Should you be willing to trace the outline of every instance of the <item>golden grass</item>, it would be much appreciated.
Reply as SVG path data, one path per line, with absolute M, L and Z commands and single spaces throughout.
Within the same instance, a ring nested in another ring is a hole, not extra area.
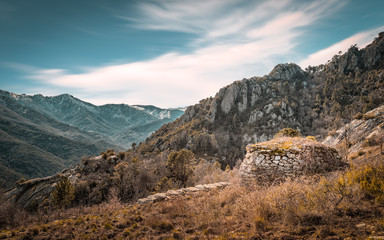
M 183 196 L 167 201 L 141 205 L 122 205 L 115 199 L 108 203 L 88 208 L 66 210 L 59 215 L 55 213 L 45 222 L 36 218 L 32 221 L 26 222 L 24 226 L 4 229 L 0 232 L 0 238 L 13 239 L 21 239 L 25 238 L 36 239 L 192 239 L 346 239 L 366 239 L 371 236 L 384 236 L 384 210 L 380 201 L 375 201 L 375 197 L 368 194 L 375 194 L 376 188 L 363 188 L 367 183 L 362 184 L 362 179 L 369 182 L 370 171 L 366 171 L 369 167 L 378 170 L 373 170 L 380 181 L 384 178 L 376 174 L 379 170 L 384 172 L 384 165 L 381 161 L 381 157 L 375 149 L 362 154 L 357 154 L 355 161 L 370 159 L 369 163 L 354 165 L 351 169 L 341 172 L 336 172 L 323 176 L 318 175 L 298 178 L 267 186 L 256 185 L 251 188 L 242 186 L 235 182 L 231 186 L 221 190 L 197 193 L 193 195 Z M 363 174 L 364 178 L 358 178 Z

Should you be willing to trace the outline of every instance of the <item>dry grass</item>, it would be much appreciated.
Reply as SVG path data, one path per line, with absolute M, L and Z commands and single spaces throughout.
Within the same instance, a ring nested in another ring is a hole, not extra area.
M 167 201 L 143 205 L 123 205 L 113 196 L 109 203 L 87 208 L 78 208 L 70 209 L 60 213 L 53 213 L 51 217 L 43 221 L 35 217 L 34 221 L 29 221 L 18 227 L 11 227 L 0 232 L 0 238 L 21 239 L 161 239 L 349 239 L 366 239 L 370 236 L 384 236 L 384 222 L 383 205 L 369 194 L 376 194 L 375 186 L 382 184 L 362 184 L 362 179 L 369 181 L 370 171 L 365 171 L 370 168 L 376 169 L 376 181 L 384 181 L 378 171 L 384 171 L 384 166 L 381 162 L 381 155 L 377 155 L 377 150 L 373 149 L 361 155 L 357 154 L 355 161 L 363 162 L 363 158 L 370 159 L 369 164 L 354 165 L 350 170 L 331 173 L 326 176 L 317 175 L 309 177 L 303 177 L 267 186 L 256 185 L 251 188 L 244 187 L 235 182 L 229 187 L 222 190 L 198 193 L 191 195 L 183 196 Z

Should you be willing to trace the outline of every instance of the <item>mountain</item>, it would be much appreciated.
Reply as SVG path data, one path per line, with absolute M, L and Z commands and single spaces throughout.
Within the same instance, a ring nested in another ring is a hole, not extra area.
M 1 139 L 0 152 L 0 187 L 10 187 L 19 177 L 33 178 L 51 175 L 77 162 L 84 156 L 96 155 L 107 149 L 113 148 L 117 150 L 128 149 L 132 143 L 140 141 L 144 139 L 163 124 L 175 119 L 182 114 L 182 110 L 167 110 L 151 106 L 134 107 L 122 104 L 118 105 L 111 104 L 102 106 L 95 106 L 66 94 L 53 97 L 44 97 L 40 95 L 29 96 L 16 94 L 0 90 L 0 135 Z
M 200 162 L 220 162 L 223 167 L 227 165 L 234 166 L 238 160 L 242 160 L 246 151 L 245 146 L 250 143 L 261 142 L 271 139 L 281 128 L 294 128 L 300 130 L 303 135 L 313 135 L 319 140 L 323 140 L 329 135 L 325 142 L 339 148 L 343 141 L 345 124 L 350 123 L 349 127 L 353 133 L 349 137 L 351 141 L 351 153 L 359 155 L 359 145 L 383 128 L 384 98 L 384 32 L 380 34 L 368 47 L 359 50 L 353 45 L 344 55 L 337 55 L 325 65 L 309 67 L 304 70 L 292 63 L 277 65 L 269 74 L 262 77 L 254 77 L 235 82 L 223 88 L 213 97 L 201 100 L 198 104 L 188 107 L 183 115 L 174 121 L 164 125 L 136 147 L 117 155 L 111 152 L 101 156 L 83 159 L 75 168 L 68 169 L 60 174 L 48 178 L 31 180 L 20 184 L 7 194 L 22 205 L 27 206 L 32 200 L 31 196 L 38 197 L 40 202 L 49 195 L 49 189 L 64 176 L 72 179 L 77 188 L 87 188 L 87 200 L 97 202 L 107 198 L 106 192 L 117 183 L 125 183 L 121 190 L 126 199 L 132 199 L 143 193 L 156 191 L 171 186 L 166 163 L 170 152 L 185 148 L 192 151 Z M 153 112 L 153 107 L 133 106 L 137 110 Z
M 163 124 L 174 120 L 182 115 L 183 111 L 176 109 L 162 109 L 151 105 L 147 106 L 139 105 L 130 106 L 125 104 L 109 104 L 100 106 L 96 106 L 76 98 L 67 94 L 51 97 L 45 97 L 39 94 L 34 96 L 10 94 L 18 103 L 24 106 L 35 110 L 58 121 L 88 132 L 92 132 L 100 134 L 108 141 L 125 148 L 129 148 L 133 142 L 137 143 L 144 140 L 149 134 L 163 125 Z
M 327 64 L 318 66 L 310 66 L 303 71 L 298 65 L 291 63 L 277 65 L 269 74 L 262 77 L 254 77 L 237 81 L 223 88 L 213 97 L 201 100 L 198 104 L 188 107 L 184 114 L 177 120 L 163 126 L 137 147 L 136 151 L 144 156 L 149 155 L 155 156 L 165 151 L 179 150 L 183 148 L 190 149 L 197 155 L 213 160 L 218 160 L 224 165 L 234 166 L 237 161 L 243 159 L 247 143 L 264 141 L 272 138 L 280 129 L 288 127 L 300 130 L 303 135 L 312 135 L 320 139 L 324 139 L 329 130 L 335 130 L 353 119 L 356 114 L 362 114 L 384 103 L 384 33 L 380 33 L 374 41 L 363 49 L 359 49 L 352 45 L 346 53 L 334 56 Z

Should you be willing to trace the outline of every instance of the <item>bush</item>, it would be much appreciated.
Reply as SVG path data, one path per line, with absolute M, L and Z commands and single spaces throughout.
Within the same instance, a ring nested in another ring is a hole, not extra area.
M 167 167 L 170 173 L 170 177 L 182 183 L 183 187 L 186 187 L 186 183 L 188 179 L 192 174 L 193 173 L 192 162 L 194 158 L 194 155 L 192 151 L 184 149 L 181 150 L 177 152 L 173 152 L 168 155 Z
M 305 138 L 313 141 L 317 141 L 315 137 L 313 136 L 308 136 Z
M 381 164 L 377 166 L 367 166 L 363 167 L 360 169 L 356 170 L 355 179 L 360 185 L 361 188 L 368 197 L 374 198 L 376 202 L 380 204 L 384 204 L 384 164 Z
M 295 130 L 291 128 L 285 128 L 281 130 L 275 135 L 276 139 L 278 137 L 300 137 L 301 135 L 299 131 L 297 130 Z
M 363 119 L 363 114 L 361 112 L 357 113 L 354 117 L 354 119 L 360 120 Z
M 52 198 L 53 202 L 57 208 L 65 208 L 69 207 L 72 203 L 75 197 L 75 190 L 68 178 L 69 177 L 64 176 L 61 181 L 57 184 L 55 188 L 52 192 Z

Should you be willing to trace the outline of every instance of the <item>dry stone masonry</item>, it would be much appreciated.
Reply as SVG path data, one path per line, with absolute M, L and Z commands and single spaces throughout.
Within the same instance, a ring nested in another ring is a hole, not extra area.
M 279 178 L 289 177 L 293 177 L 301 175 L 327 172 L 336 170 L 345 167 L 346 163 L 343 162 L 336 149 L 307 138 L 280 138 L 266 142 L 250 145 L 247 146 L 247 153 L 240 167 L 240 174 L 242 182 L 247 184 L 251 182 L 268 180 L 272 181 Z
M 138 203 L 141 204 L 156 202 L 166 200 L 182 195 L 191 194 L 203 191 L 208 191 L 212 190 L 225 188 L 225 187 L 230 185 L 230 183 L 228 182 L 221 182 L 217 183 L 201 185 L 197 185 L 194 187 L 183 188 L 175 190 L 169 190 L 165 193 L 157 193 L 144 198 L 138 200 Z

